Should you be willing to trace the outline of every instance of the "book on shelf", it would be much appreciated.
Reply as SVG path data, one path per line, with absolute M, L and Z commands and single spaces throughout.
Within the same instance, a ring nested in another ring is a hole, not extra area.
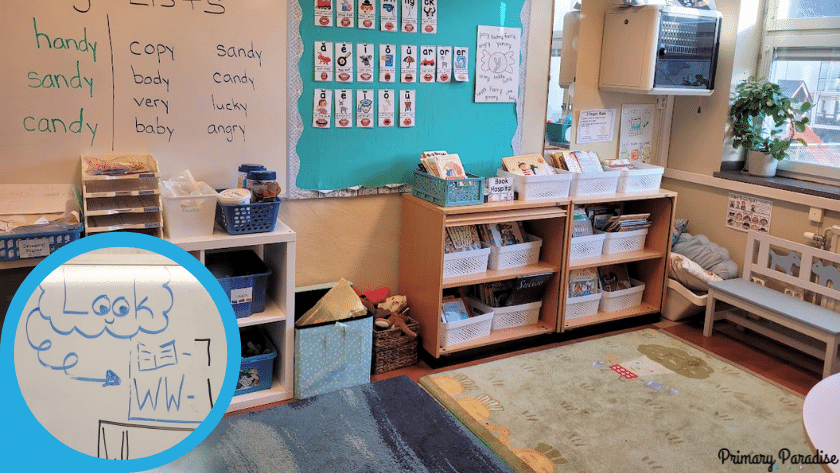
M 603 172 L 603 167 L 597 155 L 594 151 L 570 151 L 567 156 L 567 163 L 572 160 L 576 161 L 580 169 L 580 172 Z
M 503 307 L 509 305 L 508 300 L 514 285 L 514 280 L 508 279 L 509 280 L 494 281 L 480 284 L 474 287 L 473 296 L 484 304 L 491 307 Z
M 603 230 L 609 232 L 617 232 L 639 230 L 644 228 L 648 228 L 651 224 L 649 220 L 650 213 L 642 213 L 638 214 L 627 214 L 610 217 Z
M 598 274 L 596 268 L 582 268 L 569 271 L 568 293 L 569 297 L 579 297 L 596 294 L 599 290 Z
M 483 242 L 490 246 L 494 246 L 498 247 L 524 243 L 528 241 L 522 222 L 516 221 L 506 222 L 487 224 L 477 224 L 479 237 Z
M 436 157 L 444 156 L 448 154 L 446 151 L 426 151 L 421 154 L 420 160 L 422 165 L 426 172 L 437 177 L 441 177 L 439 173 L 438 168 L 436 162 Z
M 435 156 L 435 162 L 439 177 L 447 179 L 464 179 L 467 177 L 458 154 L 447 154 L 443 156 Z
M 455 252 L 462 251 L 476 250 L 482 248 L 482 241 L 479 235 L 476 225 L 464 225 L 460 226 L 446 227 L 445 238 L 445 252 L 448 247 L 446 240 L 447 236 L 451 242 Z
M 630 159 L 623 158 L 621 159 L 616 159 L 602 160 L 602 167 L 606 170 L 632 170 L 637 168 Z
M 584 208 L 579 206 L 575 206 L 573 211 L 572 232 L 572 236 L 575 237 L 593 235 L 594 232 L 592 223 L 589 218 Z
M 527 154 L 502 158 L 502 163 L 505 170 L 511 173 L 524 176 L 543 175 L 551 175 L 555 173 L 553 169 L 541 154 Z
M 533 303 L 542 300 L 542 298 L 548 283 L 552 277 L 554 273 L 545 273 L 534 275 L 516 277 L 513 281 L 513 286 L 505 305 L 510 306 Z
M 603 291 L 609 292 L 627 289 L 631 288 L 631 282 L 626 263 L 617 263 L 598 267 L 598 272 L 601 289 Z
M 586 208 L 587 215 L 592 222 L 594 229 L 603 231 L 611 218 L 620 214 L 622 210 L 622 203 L 615 203 L 613 204 L 596 204 L 588 205 Z
M 461 297 L 450 296 L 442 299 L 441 308 L 441 319 L 443 323 L 450 323 L 469 319 L 471 315 L 469 308 L 464 299 Z

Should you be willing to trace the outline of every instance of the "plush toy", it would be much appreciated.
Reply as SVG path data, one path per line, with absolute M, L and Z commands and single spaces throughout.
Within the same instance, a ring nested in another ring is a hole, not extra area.
M 413 338 L 418 335 L 407 327 L 408 316 L 406 315 L 409 310 L 406 297 L 401 295 L 391 296 L 382 301 L 377 304 L 371 301 L 366 295 L 359 296 L 369 312 L 373 314 L 375 327 L 383 330 L 392 327 L 397 327 L 408 336 Z

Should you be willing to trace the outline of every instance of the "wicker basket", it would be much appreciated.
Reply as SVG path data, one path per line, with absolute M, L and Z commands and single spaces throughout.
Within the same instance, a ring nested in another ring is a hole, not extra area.
M 371 369 L 373 375 L 416 364 L 418 359 L 418 337 L 413 338 L 404 334 L 400 328 L 393 326 L 386 330 L 373 330 L 372 362 Z M 417 334 L 419 330 L 419 323 L 409 317 L 406 326 Z

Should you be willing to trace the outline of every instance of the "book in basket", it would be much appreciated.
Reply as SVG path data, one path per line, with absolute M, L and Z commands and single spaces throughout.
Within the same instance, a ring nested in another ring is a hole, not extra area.
M 522 276 L 515 278 L 514 283 L 509 296 L 506 302 L 507 306 L 533 303 L 542 300 L 543 294 L 549 281 L 552 277 L 554 273 L 545 273 L 536 275 Z
M 599 290 L 598 274 L 596 268 L 582 268 L 569 271 L 569 297 L 578 297 L 596 294 Z
M 539 175 L 553 175 L 554 171 L 541 154 L 527 154 L 502 158 L 503 167 L 509 172 L 514 174 L 526 176 Z
M 481 241 L 478 230 L 475 225 L 464 225 L 460 226 L 447 227 L 445 237 L 445 252 L 448 253 L 462 251 L 476 250 L 482 248 Z
M 631 282 L 626 263 L 618 263 L 598 267 L 598 273 L 602 291 L 610 292 L 627 289 L 631 288 Z

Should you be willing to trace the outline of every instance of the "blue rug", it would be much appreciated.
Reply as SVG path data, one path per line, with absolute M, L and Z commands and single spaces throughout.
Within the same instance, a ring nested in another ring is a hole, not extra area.
M 224 418 L 212 433 L 191 453 L 156 471 L 249 472 L 316 472 L 320 473 L 381 472 L 513 472 L 511 468 L 420 387 L 407 377 L 398 377 L 322 395 L 279 406 Z

